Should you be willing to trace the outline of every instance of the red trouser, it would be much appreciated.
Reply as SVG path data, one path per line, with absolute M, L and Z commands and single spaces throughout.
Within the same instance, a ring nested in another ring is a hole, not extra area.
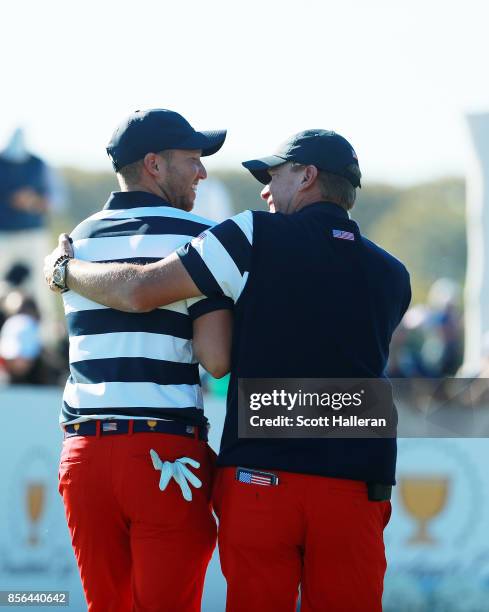
M 69 528 L 89 609 L 93 612 L 157 611 L 162 612 L 196 612 L 200 610 L 205 573 L 215 545 L 216 527 L 210 504 L 215 455 L 205 442 L 174 435 L 158 433 L 136 433 L 130 434 L 75 437 L 66 439 L 63 443 L 59 475 L 59 490 L 63 498 Z M 160 471 L 154 469 L 149 452 L 152 447 L 164 462 L 187 456 L 200 462 L 200 469 L 190 468 L 204 484 L 199 490 L 191 487 L 193 498 L 191 502 L 184 501 L 178 484 L 172 479 L 164 492 L 159 490 Z
M 386 564 L 382 532 L 390 517 L 391 503 L 368 501 L 365 483 L 354 481 L 275 471 L 279 478 L 278 486 L 263 486 L 235 481 L 235 468 L 218 469 L 214 489 L 214 507 L 219 519 L 219 549 L 222 569 L 227 581 L 227 612 L 295 612 L 299 585 L 301 585 L 301 612 L 382 612 L 381 602 Z

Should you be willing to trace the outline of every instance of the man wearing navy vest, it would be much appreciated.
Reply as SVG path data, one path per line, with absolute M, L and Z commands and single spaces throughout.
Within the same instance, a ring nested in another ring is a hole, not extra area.
M 231 297 L 235 303 L 234 334 L 226 418 L 218 463 L 220 467 L 214 490 L 214 505 L 220 520 L 219 543 L 222 567 L 228 586 L 228 611 L 294 611 L 300 584 L 303 612 L 380 612 L 385 568 L 383 531 L 390 517 L 390 487 L 395 483 L 396 439 L 301 439 L 262 440 L 238 438 L 238 378 L 383 378 L 391 336 L 409 305 L 411 294 L 408 272 L 401 262 L 361 235 L 358 225 L 349 218 L 361 177 L 356 153 L 348 142 L 337 133 L 323 130 L 308 130 L 292 136 L 274 155 L 242 164 L 266 187 L 261 192 L 272 213 L 246 211 L 210 229 L 163 261 L 144 267 L 93 265 L 70 259 L 66 281 L 72 289 L 116 309 L 145 311 L 180 298 L 201 295 Z

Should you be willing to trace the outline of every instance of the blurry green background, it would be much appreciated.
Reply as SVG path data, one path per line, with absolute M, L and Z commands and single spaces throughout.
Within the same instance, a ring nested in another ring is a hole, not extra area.
M 357 201 L 352 211 L 352 218 L 359 223 L 362 233 L 402 260 L 410 272 L 413 291 L 413 304 L 425 302 L 428 291 L 433 282 L 441 277 L 449 277 L 463 285 L 464 281 L 466 261 L 465 206 L 465 181 L 461 178 L 449 177 L 404 188 L 385 184 L 367 184 L 357 192 Z M 110 191 L 119 189 L 114 175 L 109 172 L 90 172 L 72 168 L 63 168 L 61 173 L 66 183 L 68 194 L 67 208 L 62 215 L 51 219 L 53 242 L 60 231 L 69 231 L 83 219 L 101 208 L 105 202 Z M 228 190 L 235 214 L 247 209 L 262 209 L 267 206 L 259 198 L 259 184 L 244 171 L 211 171 L 212 178 L 221 180 Z

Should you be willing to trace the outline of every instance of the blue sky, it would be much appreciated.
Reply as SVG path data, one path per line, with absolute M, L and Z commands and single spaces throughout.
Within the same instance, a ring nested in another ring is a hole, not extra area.
M 241 160 L 268 153 L 290 134 L 307 128 L 332 128 L 346 136 L 356 148 L 365 180 L 407 184 L 442 176 L 464 174 L 471 148 L 465 116 L 467 112 L 489 112 L 487 6 L 485 1 L 354 0 L 337 2 L 326 0 L 250 0 L 239 2 L 188 0 L 184 2 L 104 0 L 75 3 L 55 0 L 29 1 L 4 6 L 0 29 L 0 48 L 2 56 L 2 118 L 0 122 L 0 145 L 16 125 L 24 125 L 31 148 L 55 164 L 110 170 L 104 148 L 115 125 L 128 113 L 138 108 L 165 107 L 180 111 L 198 129 L 229 128 L 228 140 L 220 153 L 208 161 L 207 168 L 237 167 Z

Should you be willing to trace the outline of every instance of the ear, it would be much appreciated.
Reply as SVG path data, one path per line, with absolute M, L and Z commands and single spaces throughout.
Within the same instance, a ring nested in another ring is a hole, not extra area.
M 160 167 L 159 161 L 157 155 L 154 153 L 147 153 L 143 159 L 144 168 L 150 175 L 154 177 L 159 175 Z
M 305 168 L 299 189 L 300 190 L 305 190 L 310 188 L 315 182 L 317 178 L 318 174 L 318 170 L 315 166 L 311 165 L 307 165 Z

